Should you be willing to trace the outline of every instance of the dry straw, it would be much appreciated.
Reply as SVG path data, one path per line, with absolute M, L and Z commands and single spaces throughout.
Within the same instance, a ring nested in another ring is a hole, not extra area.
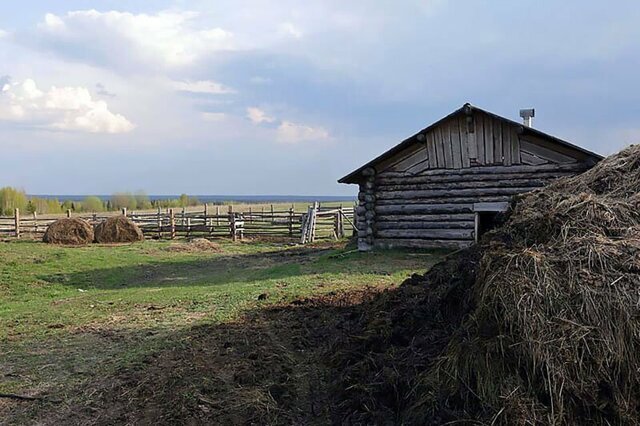
M 345 388 L 343 409 L 356 421 L 379 421 L 383 419 L 422 424 L 428 419 L 435 423 L 467 421 L 491 424 L 639 424 L 640 379 L 640 146 L 633 146 L 605 160 L 586 173 L 558 181 L 542 189 L 519 197 L 514 202 L 513 212 L 503 226 L 487 235 L 477 248 L 458 254 L 426 275 L 413 278 L 369 310 L 359 340 L 336 358 L 344 370 L 340 384 Z M 372 335 L 377 335 L 377 350 L 373 344 Z

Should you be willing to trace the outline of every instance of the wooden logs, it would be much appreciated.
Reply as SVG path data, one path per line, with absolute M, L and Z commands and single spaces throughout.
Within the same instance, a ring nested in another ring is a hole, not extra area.
M 370 167 L 363 170 L 362 174 L 365 178 L 364 182 L 360 185 L 360 190 L 362 195 L 359 199 L 360 203 L 357 212 L 359 220 L 357 226 L 358 230 L 358 249 L 362 251 L 368 251 L 373 247 L 375 228 L 375 203 L 376 199 L 375 192 L 375 169 Z

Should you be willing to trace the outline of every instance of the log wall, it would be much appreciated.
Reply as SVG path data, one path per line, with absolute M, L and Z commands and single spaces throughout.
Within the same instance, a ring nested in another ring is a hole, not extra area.
M 455 248 L 465 247 L 473 243 L 475 223 L 474 203 L 489 202 L 509 202 L 514 195 L 530 191 L 543 186 L 560 177 L 573 175 L 586 170 L 587 166 L 581 163 L 564 164 L 493 166 L 481 166 L 465 169 L 450 170 L 444 169 L 430 170 L 419 175 L 391 171 L 376 174 L 368 196 L 373 202 L 374 222 L 366 224 L 372 230 L 366 242 L 374 247 Z M 364 214 L 369 210 L 361 209 Z

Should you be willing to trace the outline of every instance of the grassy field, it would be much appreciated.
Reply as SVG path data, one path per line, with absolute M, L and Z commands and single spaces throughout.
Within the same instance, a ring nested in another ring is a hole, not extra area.
M 0 242 L 0 393 L 43 397 L 69 406 L 70 402 L 88 404 L 92 397 L 86 391 L 93 382 L 144 361 L 151 354 L 163 353 L 183 344 L 188 331 L 200 326 L 219 327 L 242 322 L 245 314 L 285 305 L 309 298 L 353 291 L 375 292 L 398 284 L 413 272 L 425 270 L 441 258 L 441 254 L 394 251 L 365 254 L 345 249 L 342 244 L 296 247 L 260 242 L 241 243 L 221 242 L 219 252 L 195 250 L 177 243 L 147 241 L 139 244 L 114 246 L 59 247 L 33 242 Z M 16 424 L 40 417 L 49 410 L 46 403 L 0 398 L 0 423 Z

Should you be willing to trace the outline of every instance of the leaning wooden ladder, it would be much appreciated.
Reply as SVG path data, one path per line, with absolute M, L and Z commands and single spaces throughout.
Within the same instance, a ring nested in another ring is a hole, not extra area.
M 317 202 L 314 202 L 313 206 L 310 206 L 302 226 L 301 244 L 315 241 L 316 226 L 317 218 L 317 214 L 319 206 Z

